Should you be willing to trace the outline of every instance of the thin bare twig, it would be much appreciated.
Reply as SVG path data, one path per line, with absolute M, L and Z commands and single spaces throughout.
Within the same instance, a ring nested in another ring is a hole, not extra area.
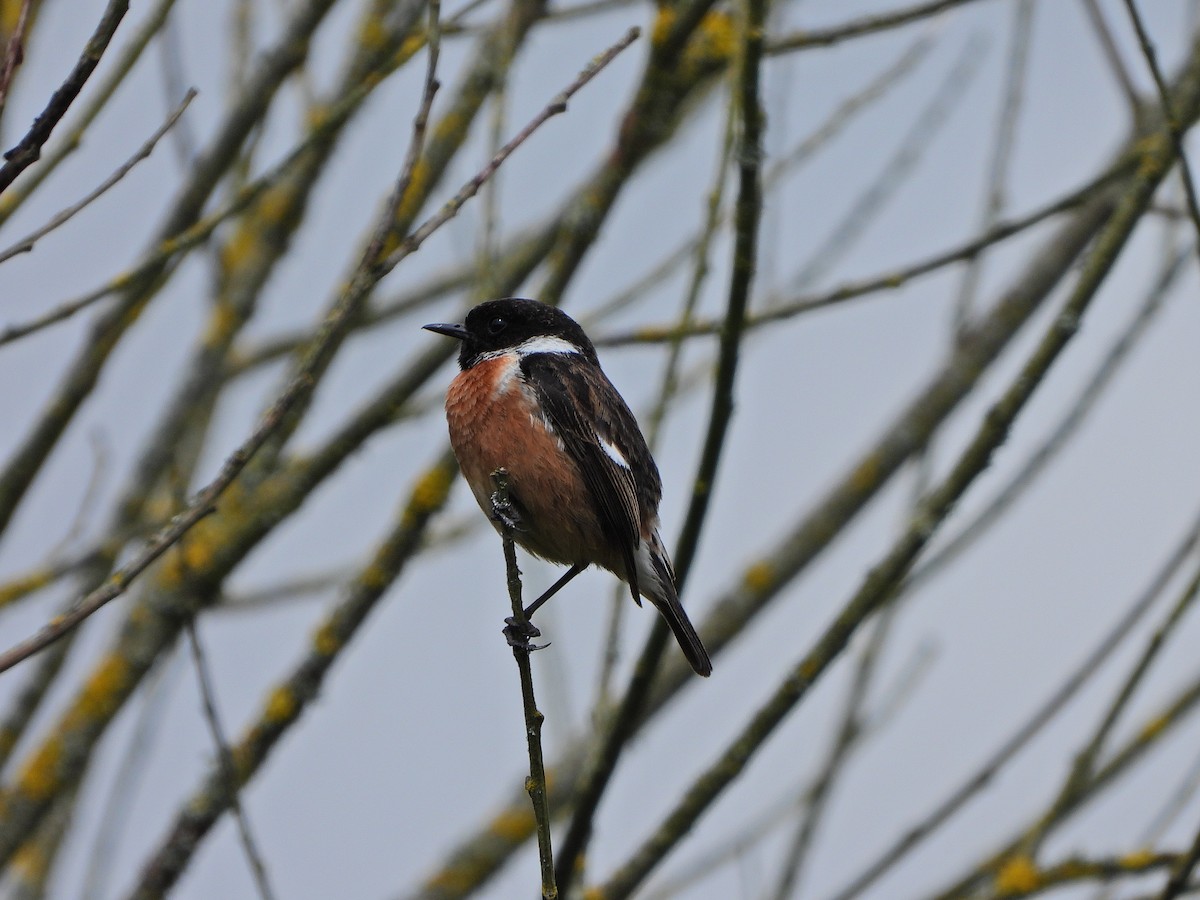
M 1189 212 L 1195 229 L 1197 253 L 1200 257 L 1200 207 L 1192 174 L 1183 143 L 1183 130 L 1170 96 L 1170 92 L 1158 63 L 1156 54 L 1134 0 L 1125 0 L 1125 5 L 1138 38 L 1139 44 L 1153 77 L 1163 112 L 1167 130 L 1174 145 Z
M 768 56 L 813 47 L 823 47 L 875 33 L 907 25 L 920 20 L 941 14 L 954 8 L 966 5 L 976 0 L 934 0 L 893 12 L 864 16 L 842 25 L 829 28 L 804 30 L 794 34 L 776 38 L 768 42 L 765 51 Z
M 233 752 L 244 784 L 257 774 L 279 742 L 315 702 L 332 669 L 386 591 L 416 555 L 431 520 L 444 509 L 457 467 L 449 447 L 417 477 L 386 535 L 381 538 L 369 560 L 348 581 L 337 603 L 322 619 L 301 660 L 268 691 L 258 719 L 245 729 Z M 204 839 L 228 808 L 229 797 L 221 772 L 211 769 L 198 788 L 182 804 L 162 841 L 156 846 L 142 870 L 136 886 L 126 895 L 137 900 L 161 900 L 181 877 Z
M 35 119 L 30 129 L 18 144 L 4 154 L 5 162 L 0 168 L 0 192 L 4 191 L 21 172 L 38 160 L 41 149 L 92 73 L 109 44 L 118 26 L 128 10 L 128 0 L 110 0 L 101 19 L 71 72 L 63 83 L 53 94 L 44 110 Z
M 1083 0 L 1084 8 L 1092 25 L 1111 70 L 1124 96 L 1132 114 L 1137 115 L 1141 107 L 1140 98 L 1122 58 L 1107 22 L 1097 0 Z
M 1129 172 L 1137 160 L 1131 157 L 1122 160 L 1082 187 L 1023 216 L 1001 222 L 984 234 L 960 245 L 900 269 L 866 279 L 847 283 L 820 294 L 802 295 L 784 303 L 772 304 L 770 309 L 748 316 L 746 326 L 751 329 L 881 291 L 895 289 L 913 279 L 932 273 L 949 265 L 969 259 L 988 247 L 1048 219 L 1086 204 L 1106 186 Z M 684 330 L 673 325 L 659 326 L 644 326 L 631 331 L 602 335 L 593 342 L 598 346 L 612 346 L 669 342 L 677 336 L 717 335 L 721 329 L 720 321 L 713 319 L 700 319 Z
M 22 253 L 31 251 L 38 240 L 65 223 L 123 179 L 136 165 L 150 156 L 161 138 L 178 122 L 186 109 L 198 93 L 193 87 L 187 91 L 183 100 L 135 154 L 131 157 L 97 187 L 75 204 L 60 211 L 43 226 L 0 252 L 0 263 Z M 6 343 L 33 329 L 22 332 L 18 329 L 8 328 L 0 336 L 0 344 Z
M 58 167 L 68 157 L 82 146 L 84 134 L 130 73 L 150 42 L 161 30 L 176 0 L 155 0 L 155 4 L 115 57 L 109 59 L 106 72 L 93 84 L 85 101 L 77 108 L 70 124 L 49 149 L 45 149 L 37 167 L 27 172 L 17 185 L 5 195 L 0 206 L 0 225 L 5 223 Z
M 1030 717 L 979 769 L 948 796 L 834 896 L 834 900 L 852 900 L 873 884 L 898 861 L 944 824 L 975 795 L 992 781 L 999 770 L 1056 716 L 1147 613 L 1177 571 L 1200 544 L 1200 513 L 1193 522 L 1146 587 L 1073 671 Z
M 708 424 L 689 504 L 674 558 L 677 582 L 681 595 L 698 547 L 734 407 L 733 395 L 741 342 L 754 279 L 762 205 L 761 182 L 763 114 L 760 104 L 760 80 L 766 0 L 748 0 L 742 43 L 742 57 L 736 93 L 741 119 L 736 151 L 739 187 L 735 216 L 735 234 L 729 290 Z M 566 892 L 578 870 L 576 862 L 585 851 L 591 835 L 595 813 L 624 747 L 635 731 L 668 640 L 669 631 L 664 620 L 656 621 L 645 643 L 632 678 L 596 762 L 585 783 L 560 852 L 557 871 L 558 883 Z
M 2 72 L 0 70 L 0 117 L 5 109 L 12 80 L 17 69 L 24 60 L 24 43 L 32 4 L 32 0 L 23 0 L 15 29 L 10 37 L 5 53 Z
M 236 768 L 216 706 L 215 692 L 206 656 L 199 638 L 194 620 L 187 622 L 186 630 L 190 650 L 200 689 L 204 713 L 214 744 L 219 769 L 223 772 L 229 794 L 229 802 L 236 823 L 240 841 L 248 861 L 261 900 L 271 900 L 275 896 L 271 888 L 264 861 L 259 850 L 239 796 L 239 780 Z
M 89 851 L 84 880 L 86 898 L 110 897 L 107 887 L 122 839 L 132 817 L 136 790 L 148 758 L 165 722 L 164 712 L 183 672 L 182 655 L 171 651 L 158 661 L 143 687 L 141 701 L 128 743 L 124 746 L 117 772 L 101 805 L 104 827 L 98 830 Z
M 1023 98 L 1025 81 L 1028 73 L 1028 53 L 1032 30 L 1033 0 L 1020 0 L 1015 9 L 1004 88 L 989 167 L 984 209 L 979 230 L 985 234 L 995 227 L 1007 204 L 1006 188 L 1017 128 L 1017 121 Z M 954 335 L 962 334 L 972 317 L 986 254 L 982 252 L 967 259 L 955 301 L 952 326 Z
M 558 896 L 552 846 L 550 815 L 547 799 L 547 787 L 541 736 L 544 717 L 537 707 L 532 678 L 530 655 L 536 647 L 528 643 L 510 639 L 513 655 L 519 670 L 530 771 L 525 786 L 534 811 L 541 877 L 541 895 L 544 900 L 555 900 Z M 521 575 L 518 567 L 512 530 L 506 523 L 510 520 L 512 507 L 506 470 L 500 469 L 491 474 L 493 488 L 492 503 L 495 510 L 504 512 L 495 516 L 503 525 L 502 536 L 507 578 L 507 586 L 513 614 L 508 624 L 519 633 L 528 631 L 530 627 L 523 605 Z
M 1091 412 L 1161 309 L 1169 290 L 1184 271 L 1189 254 L 1182 249 L 1165 262 L 1154 283 L 1129 323 L 1121 332 L 1082 386 L 1068 412 L 982 508 L 973 513 L 972 517 L 917 565 L 907 580 L 905 590 L 911 591 L 952 562 L 994 524 L 1059 453 L 1088 418 Z
M 363 264 L 327 317 L 296 372 L 246 441 L 227 459 L 216 477 L 198 493 L 188 508 L 177 515 L 101 587 L 82 598 L 71 611 L 52 620 L 35 635 L 0 654 L 0 673 L 10 668 L 54 642 L 113 599 L 123 593 L 130 583 L 201 519 L 213 512 L 218 498 L 246 466 L 251 458 L 277 431 L 294 408 L 310 396 L 315 386 L 314 375 L 326 362 L 327 347 L 343 332 L 347 322 L 357 313 L 369 290 L 404 258 L 417 250 L 428 236 L 451 219 L 461 207 L 519 145 L 550 117 L 566 110 L 566 100 L 586 84 L 621 51 L 636 39 L 640 31 L 631 28 L 624 38 L 592 62 L 568 88 L 557 96 L 442 208 L 401 242 L 399 248 L 381 261 L 370 250 L 385 241 L 395 216 L 382 218 L 371 248 L 364 254 Z M 399 180 L 411 179 L 411 166 Z
M 434 215 L 402 242 L 400 246 L 379 264 L 382 274 L 389 272 L 401 260 L 415 251 L 428 235 L 454 216 L 464 203 L 478 192 L 479 188 L 522 142 L 550 118 L 566 111 L 567 101 L 640 36 L 640 29 L 635 27 L 628 30 L 623 38 L 592 60 L 570 85 L 552 99 L 549 104 L 522 129 L 449 201 Z
M 1006 441 L 1012 426 L 1080 326 L 1080 322 L 1152 198 L 1163 173 L 1143 173 L 1103 227 L 1071 293 L 1010 385 L 984 416 L 969 444 L 946 476 L 926 495 L 906 532 L 871 571 L 831 625 L 822 634 L 810 652 L 789 671 L 769 700 L 762 705 L 721 755 L 698 778 L 650 836 L 598 891 L 606 898 L 627 898 L 745 767 L 775 729 L 841 653 L 862 623 L 887 603 L 922 550 L 968 488 L 989 465 L 993 452 Z
M 805 290 L 818 281 L 851 249 L 875 217 L 884 209 L 943 128 L 966 93 L 987 55 L 988 39 L 980 33 L 974 33 L 966 40 L 958 57 L 941 81 L 933 95 L 916 116 L 876 175 L 853 200 L 849 209 L 837 220 L 790 281 L 793 291 Z

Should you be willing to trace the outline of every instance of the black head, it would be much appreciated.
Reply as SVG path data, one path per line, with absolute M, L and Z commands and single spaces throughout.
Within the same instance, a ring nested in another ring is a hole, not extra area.
M 428 324 L 424 328 L 463 341 L 458 360 L 461 368 L 468 369 L 490 354 L 525 347 L 531 352 L 538 352 L 535 338 L 555 339 L 568 343 L 593 362 L 597 361 L 594 347 L 578 323 L 557 308 L 530 299 L 508 298 L 484 302 L 469 311 L 464 325 L 450 324 Z

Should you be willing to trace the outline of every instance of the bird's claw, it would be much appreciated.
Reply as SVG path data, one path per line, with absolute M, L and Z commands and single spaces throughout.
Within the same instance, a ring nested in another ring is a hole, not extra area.
M 505 618 L 506 626 L 502 631 L 508 643 L 512 647 L 530 652 L 543 649 L 550 643 L 539 645 L 529 643 L 531 639 L 542 636 L 540 630 L 527 619 L 520 622 L 514 617 Z
M 493 515 L 508 532 L 524 531 L 521 517 L 512 500 L 506 496 L 501 496 L 501 492 L 497 491 L 492 494 L 490 499 Z

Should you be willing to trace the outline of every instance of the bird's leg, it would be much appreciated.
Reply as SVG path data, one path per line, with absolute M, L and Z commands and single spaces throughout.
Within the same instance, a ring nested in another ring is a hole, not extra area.
M 524 614 L 527 619 L 531 619 L 533 613 L 587 567 L 587 564 L 578 563 L 571 566 L 556 582 L 541 595 L 524 609 Z
M 505 618 L 506 626 L 503 632 L 511 645 L 515 645 L 514 641 L 524 645 L 529 639 L 540 636 L 541 632 L 530 621 L 534 612 L 538 609 L 576 576 L 586 568 L 588 564 L 574 564 L 550 587 L 524 609 L 523 614 L 524 622 L 519 623 L 515 617 Z

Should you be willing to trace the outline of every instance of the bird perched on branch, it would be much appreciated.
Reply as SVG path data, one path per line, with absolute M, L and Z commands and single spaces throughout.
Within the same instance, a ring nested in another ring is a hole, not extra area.
M 692 668 L 703 677 L 711 674 L 711 660 L 679 601 L 673 570 L 659 534 L 660 474 L 632 412 L 602 370 L 593 345 L 579 325 L 561 310 L 529 299 L 503 299 L 483 303 L 470 310 L 464 324 L 429 324 L 423 328 L 460 340 L 459 372 L 448 389 L 446 410 L 451 442 L 463 474 L 480 506 L 499 531 L 509 529 L 515 542 L 537 557 L 569 566 L 567 573 L 525 609 L 528 617 L 581 571 L 594 563 L 625 580 L 636 603 L 647 597 L 666 620 Z M 506 509 L 496 506 L 492 475 L 503 469 L 509 490 Z

